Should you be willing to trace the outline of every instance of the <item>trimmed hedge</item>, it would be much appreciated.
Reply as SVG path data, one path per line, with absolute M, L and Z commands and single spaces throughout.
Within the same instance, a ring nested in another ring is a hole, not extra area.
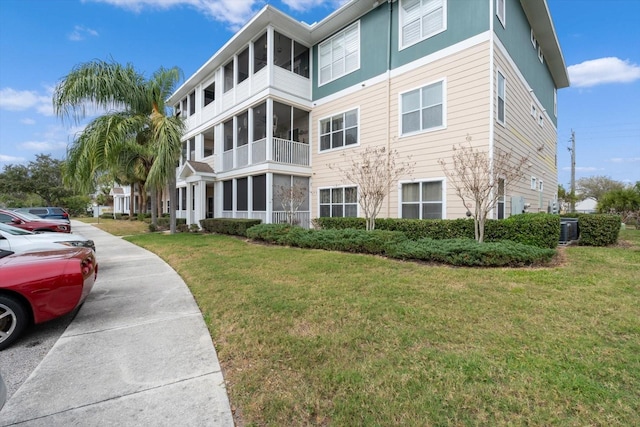
M 555 254 L 555 250 L 542 248 L 509 241 L 477 243 L 474 239 L 451 239 L 443 240 L 422 239 L 415 241 L 405 241 L 391 247 L 387 255 L 392 258 L 421 260 L 431 262 L 444 263 L 456 266 L 485 267 L 517 267 L 548 263 Z
M 381 230 L 370 231 L 354 229 L 307 230 L 302 228 L 283 224 L 260 224 L 247 230 L 247 237 L 269 243 L 303 248 L 332 250 L 348 252 L 385 255 L 393 258 L 425 261 L 443 263 L 458 266 L 480 266 L 484 267 L 523 266 L 548 263 L 555 254 L 555 250 L 537 247 L 509 241 L 479 244 L 474 239 L 445 239 L 441 240 L 427 239 L 409 240 L 404 232 Z
M 200 220 L 200 225 L 205 231 L 209 232 L 232 235 L 236 235 L 245 237 L 248 229 L 261 223 L 261 219 L 249 219 L 227 218 L 209 218 Z
M 617 243 L 621 226 L 621 219 L 618 215 L 602 214 L 578 214 L 578 221 L 580 233 L 579 238 L 579 244 L 587 246 L 603 246 L 612 245 Z
M 157 226 L 160 228 L 169 229 L 170 227 L 170 219 L 171 218 L 162 216 L 157 218 Z M 176 218 L 176 227 L 178 228 L 183 225 L 186 226 L 186 218 Z
M 502 241 L 506 240 L 546 248 L 555 248 L 558 244 L 560 236 L 560 216 L 542 213 L 537 214 L 523 214 L 511 216 L 504 220 L 488 220 L 485 226 L 485 242 L 491 242 Z M 382 218 L 376 220 L 376 230 L 401 231 L 411 240 L 429 238 L 438 240 L 463 238 L 468 239 L 474 239 L 474 219 L 431 220 Z M 322 229 L 365 229 L 365 218 L 316 218 L 313 224 Z

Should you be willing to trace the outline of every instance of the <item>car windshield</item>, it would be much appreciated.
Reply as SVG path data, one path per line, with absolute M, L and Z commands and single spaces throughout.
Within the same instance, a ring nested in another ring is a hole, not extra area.
M 6 232 L 6 233 L 14 235 L 29 235 L 36 234 L 29 231 L 18 228 L 7 224 L 1 223 L 0 224 L 0 231 Z
M 22 219 L 26 221 L 41 220 L 42 220 L 42 218 L 36 215 L 30 213 L 24 212 L 18 212 L 14 211 L 14 214 Z

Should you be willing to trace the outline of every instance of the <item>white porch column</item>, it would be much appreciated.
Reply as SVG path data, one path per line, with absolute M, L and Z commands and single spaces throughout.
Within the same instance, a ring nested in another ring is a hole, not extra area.
M 267 173 L 266 176 L 266 219 L 265 223 L 272 224 L 273 210 L 273 173 Z
M 196 225 L 200 226 L 200 220 L 206 218 L 207 201 L 206 192 L 206 181 L 200 181 L 195 184 L 196 186 L 196 198 L 195 202 L 196 206 L 195 216 L 194 220 Z

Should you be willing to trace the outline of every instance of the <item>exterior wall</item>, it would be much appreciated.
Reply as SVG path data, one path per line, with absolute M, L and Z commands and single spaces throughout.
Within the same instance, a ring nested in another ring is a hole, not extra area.
M 444 177 L 444 172 L 438 162 L 439 158 L 450 159 L 452 144 L 465 143 L 467 134 L 471 136 L 474 147 L 489 147 L 489 42 L 484 42 L 393 77 L 389 80 L 364 88 L 327 102 L 318 101 L 319 105 L 313 110 L 312 133 L 314 137 L 313 153 L 312 216 L 318 217 L 318 188 L 348 185 L 337 173 L 329 168 L 329 164 L 344 163 L 367 147 L 388 144 L 399 153 L 398 161 L 408 161 L 417 163 L 411 176 L 401 177 L 399 181 L 424 180 Z M 400 123 L 400 94 L 443 79 L 445 83 L 445 128 L 406 136 L 401 136 Z M 359 107 L 359 145 L 325 152 L 319 152 L 319 120 L 331 115 L 349 110 Z M 446 197 L 446 218 L 464 217 L 466 210 L 445 179 Z M 393 183 L 390 193 L 378 217 L 399 217 L 399 183 Z
M 543 55 L 543 62 L 538 57 L 538 52 L 531 42 L 531 27 L 523 10 L 519 0 L 506 0 L 506 18 L 504 27 L 494 13 L 494 32 L 532 89 L 547 112 L 554 125 L 557 126 L 557 118 L 554 112 L 554 90 L 555 86 Z
M 495 53 L 495 80 L 499 71 L 506 77 L 505 111 L 505 125 L 500 124 L 496 121 L 494 125 L 495 133 L 495 146 L 506 151 L 512 150 L 514 156 L 518 158 L 525 156 L 529 158 L 528 165 L 524 170 L 525 176 L 518 182 L 506 182 L 506 205 L 505 210 L 507 217 L 511 212 L 511 196 L 523 196 L 529 205 L 528 212 L 546 212 L 549 204 L 554 200 L 557 193 L 557 161 L 556 157 L 557 143 L 557 132 L 555 126 L 536 99 L 533 93 L 529 91 L 527 83 L 504 51 L 496 46 Z M 531 189 L 531 177 L 536 177 L 537 190 Z M 497 95 L 494 90 L 494 108 L 497 112 Z M 532 116 L 531 112 L 532 104 L 536 107 L 536 117 Z M 539 188 L 540 179 L 544 184 L 541 198 Z M 542 126 L 538 123 L 541 115 L 543 116 Z M 493 86 L 497 91 L 497 85 Z

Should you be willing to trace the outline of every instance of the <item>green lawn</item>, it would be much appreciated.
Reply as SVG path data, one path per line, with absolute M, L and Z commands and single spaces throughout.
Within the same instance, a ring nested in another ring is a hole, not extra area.
M 555 267 L 530 269 L 482 269 L 438 267 L 371 256 L 260 245 L 228 236 L 191 234 L 146 234 L 127 238 L 159 254 L 181 274 L 197 300 L 212 335 L 223 368 L 231 402 L 240 425 L 338 425 L 342 426 L 437 425 L 639 425 L 640 415 L 640 230 L 625 230 L 622 236 L 626 244 L 613 248 L 571 247 L 561 250 L 561 262 Z

